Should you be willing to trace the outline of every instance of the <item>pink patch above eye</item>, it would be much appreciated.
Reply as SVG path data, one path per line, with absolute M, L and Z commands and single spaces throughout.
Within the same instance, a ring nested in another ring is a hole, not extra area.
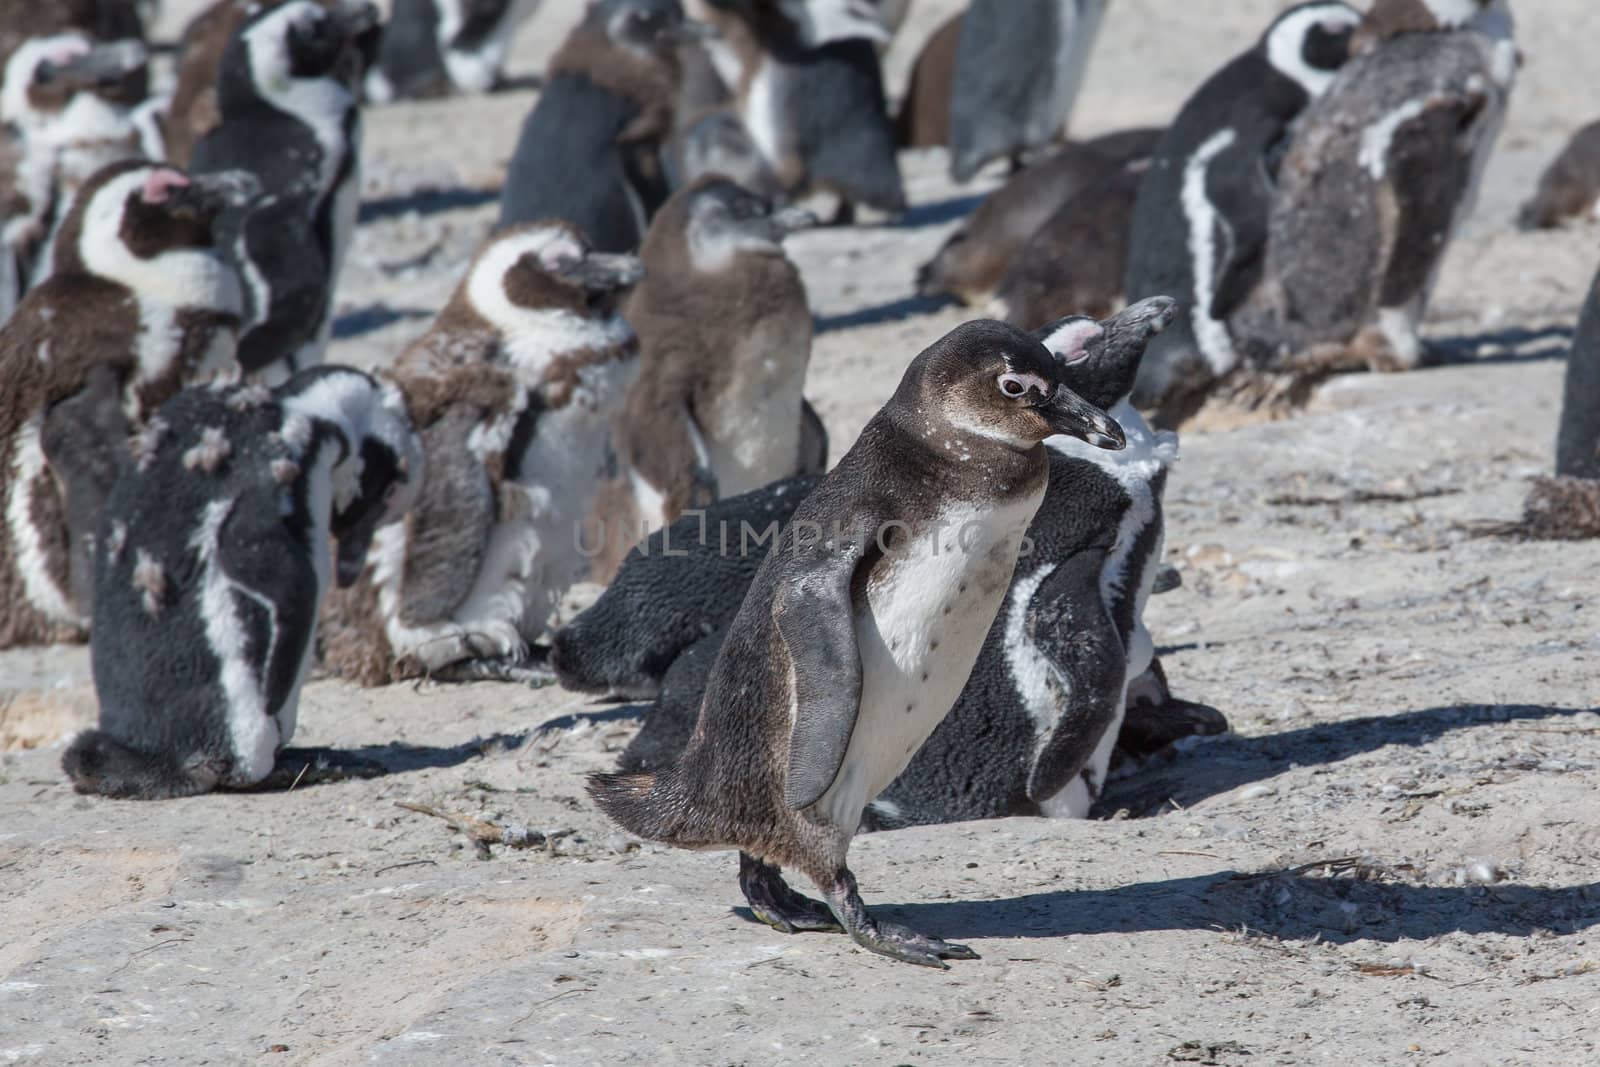
M 70 40 L 61 43 L 50 50 L 46 56 L 46 61 L 56 66 L 64 65 L 79 57 L 88 54 L 92 48 L 86 40 Z
M 158 170 L 148 175 L 141 193 L 142 200 L 149 204 L 160 204 L 168 199 L 173 189 L 186 187 L 191 184 L 189 178 L 179 172 L 171 170 Z
M 1080 361 L 1087 357 L 1086 344 L 1102 335 L 1103 329 L 1099 324 L 1091 320 L 1082 320 L 1066 324 L 1044 340 L 1045 347 L 1065 363 L 1072 363 Z

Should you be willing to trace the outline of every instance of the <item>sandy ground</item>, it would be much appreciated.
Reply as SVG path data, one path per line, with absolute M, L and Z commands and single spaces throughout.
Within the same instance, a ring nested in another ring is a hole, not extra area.
M 1508 544 L 1468 537 L 1465 525 L 1517 514 L 1526 478 L 1549 467 L 1565 337 L 1596 259 L 1596 228 L 1524 236 L 1510 222 L 1543 163 L 1600 108 L 1591 71 L 1600 10 L 1587 0 L 1518 4 L 1527 62 L 1477 216 L 1450 255 L 1427 330 L 1462 363 L 1403 376 L 1339 379 L 1294 421 L 1189 435 L 1169 492 L 1169 548 L 1186 586 L 1154 602 L 1149 618 L 1177 690 L 1225 709 L 1237 732 L 1193 746 L 1116 783 L 1099 821 L 1008 820 L 868 835 L 851 852 L 866 898 L 885 915 L 974 946 L 984 958 L 941 973 L 897 965 L 829 936 L 782 937 L 739 916 L 733 856 L 642 848 L 601 819 L 582 795 L 582 774 L 609 766 L 636 726 L 635 712 L 562 692 L 501 686 L 357 688 L 322 679 L 307 686 L 297 742 L 357 750 L 390 771 L 374 780 L 142 805 L 75 797 L 58 772 L 61 736 L 94 716 L 83 648 L 0 654 L 0 811 L 0 1062 L 75 1063 L 1226 1063 L 1586 1064 L 1600 1058 L 1600 881 L 1600 607 L 1594 582 L 1600 545 Z M 492 192 L 530 92 L 374 111 L 367 122 L 368 204 L 341 294 L 336 360 L 379 366 L 426 325 L 493 217 Z M 792 242 L 821 322 L 808 387 L 838 444 L 850 440 L 917 351 L 965 316 L 912 298 L 911 274 L 988 183 L 952 189 L 938 152 L 904 158 L 913 209 L 901 225 L 808 233 Z M 1118 0 L 1108 17 L 1077 117 L 1080 133 L 1166 120 L 1187 92 L 1280 6 L 1271 0 Z M 438 819 L 395 806 L 405 800 L 541 832 L 543 848 L 481 852 Z M 573 0 L 549 0 L 520 40 L 512 73 L 535 73 L 575 13 Z M 919 42 L 954 4 L 920 0 L 887 62 L 897 91 Z M 192 5 L 168 0 L 171 26 Z

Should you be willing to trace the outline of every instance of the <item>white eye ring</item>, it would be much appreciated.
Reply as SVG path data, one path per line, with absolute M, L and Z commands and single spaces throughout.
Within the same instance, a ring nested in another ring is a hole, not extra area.
M 999 376 L 997 383 L 1001 392 L 1009 398 L 1019 398 L 1023 396 L 1031 389 L 1039 389 L 1043 393 L 1042 384 L 1036 376 L 1006 373 Z

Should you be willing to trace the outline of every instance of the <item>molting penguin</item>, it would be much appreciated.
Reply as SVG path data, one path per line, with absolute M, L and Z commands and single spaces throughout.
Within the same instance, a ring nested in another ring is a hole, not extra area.
M 781 244 L 788 234 L 815 221 L 809 213 L 795 208 L 774 212 L 768 202 L 724 177 L 711 176 L 673 197 L 654 222 L 642 250 L 646 278 L 629 300 L 625 313 L 639 336 L 643 363 L 612 432 L 616 470 L 596 502 L 595 541 L 602 547 L 592 564 L 596 580 L 607 581 L 624 553 L 641 535 L 677 518 L 681 512 L 824 464 L 826 435 L 801 394 L 811 353 L 812 321 L 803 281 Z
M 0 647 L 47 641 L 86 626 L 90 607 L 92 545 L 101 503 L 111 486 L 125 436 L 145 427 L 148 415 L 186 381 L 231 364 L 240 312 L 239 283 L 232 269 L 212 248 L 212 223 L 225 198 L 248 194 L 248 183 L 233 175 L 191 179 L 170 167 L 127 161 L 104 169 L 84 184 L 56 239 L 54 274 L 29 292 L 0 333 L 0 380 L 5 382 L 6 400 L 0 411 Z
M 248 323 L 240 342 L 239 361 L 246 371 L 280 378 L 321 359 L 332 325 L 332 294 L 355 223 L 359 197 L 360 115 L 351 79 L 376 23 L 376 9 L 366 2 L 348 2 L 329 9 L 311 0 L 293 0 L 248 14 L 228 44 L 219 74 L 218 101 L 223 122 L 195 144 L 191 169 L 200 174 L 238 168 L 257 175 L 265 195 L 223 217 L 224 236 L 246 285 Z
M 125 465 L 107 502 L 97 540 L 91 659 L 100 709 L 99 727 L 80 734 L 63 756 L 63 767 L 79 792 L 144 799 L 193 795 L 221 786 L 247 787 L 263 780 L 295 730 L 300 688 L 310 663 L 319 604 L 332 576 L 345 585 L 358 575 L 374 528 L 406 507 L 422 455 L 398 391 L 350 368 L 324 367 L 301 372 L 279 388 L 221 383 L 185 390 L 163 405 L 150 425 L 157 429 L 135 464 Z
M 945 958 L 974 958 L 972 950 L 870 916 L 844 860 L 867 803 L 895 778 L 954 703 L 1004 597 L 1026 529 L 1045 492 L 1049 466 L 1043 439 L 1062 432 L 1114 449 L 1123 439 L 1116 422 L 1060 384 L 1060 364 L 1035 338 L 1001 323 L 975 322 L 959 327 L 913 360 L 893 397 L 866 426 L 857 442 L 800 506 L 784 542 L 765 558 L 713 668 L 697 727 L 678 763 L 657 773 L 592 776 L 589 790 L 604 811 L 632 833 L 682 847 L 740 849 L 740 885 L 757 917 L 783 931 L 843 929 L 861 946 L 907 962 L 943 967 Z M 781 880 L 781 866 L 795 867 L 823 890 L 826 906 L 795 893 Z
M 330 669 L 368 685 L 425 674 L 447 680 L 492 679 L 532 681 L 547 677 L 530 655 L 530 644 L 544 635 L 560 598 L 587 567 L 577 535 L 606 462 L 609 426 L 639 365 L 632 331 L 616 310 L 622 294 L 642 275 L 635 257 L 592 252 L 572 226 L 556 222 L 515 227 L 487 242 L 449 303 L 427 333 L 405 351 L 392 373 L 406 396 L 427 452 L 427 469 L 416 504 L 404 519 L 378 531 L 370 569 L 354 588 L 331 599 L 325 633 L 325 659 Z
M 1519 223 L 1525 229 L 1553 228 L 1572 218 L 1600 219 L 1600 120 L 1578 130 L 1560 154 L 1542 174 L 1534 197 L 1524 205 L 1519 216 Z
M 1048 144 L 1060 134 L 1071 113 L 1108 0 L 1055 0 L 1019 5 L 1009 0 L 974 0 L 962 19 L 949 105 L 951 178 L 966 183 L 991 159 L 1019 156 Z
M 1423 350 L 1418 332 L 1444 252 L 1475 201 L 1478 184 L 1504 115 L 1517 64 L 1509 17 L 1495 0 L 1379 0 L 1356 35 L 1363 49 L 1341 71 L 1330 89 L 1303 113 L 1280 168 L 1269 223 L 1262 283 L 1228 320 L 1235 343 L 1249 367 L 1313 378 L 1345 368 L 1400 370 L 1417 366 Z
M 538 10 L 540 0 L 396 0 L 389 20 L 384 26 L 375 64 L 365 78 L 366 99 L 381 104 L 402 98 L 442 95 L 454 89 L 470 93 L 487 93 L 498 84 L 508 48 L 515 31 Z
M 907 90 L 896 117 L 897 144 L 904 148 L 943 146 L 949 143 L 949 116 L 955 67 L 963 16 L 957 15 L 940 26 L 927 40 L 913 65 Z
M 1021 248 L 1063 204 L 1135 159 L 1148 159 L 1162 136 L 1158 129 L 1136 129 L 1109 134 L 1086 142 L 1073 142 L 1020 171 L 984 200 L 947 240 L 933 259 L 919 268 L 916 279 L 918 294 L 930 297 L 949 294 L 967 304 L 981 306 L 991 297 Z
M 660 151 L 674 129 L 673 105 L 681 76 L 676 47 L 703 32 L 703 27 L 686 19 L 678 0 L 597 0 L 550 61 L 543 90 L 522 127 L 502 191 L 500 224 L 559 217 L 581 228 L 599 252 L 630 252 L 637 248 L 651 219 L 669 194 Z
M 1346 4 L 1317 0 L 1297 5 L 1278 16 L 1255 46 L 1225 65 L 1190 97 L 1165 135 L 1139 187 L 1130 239 L 1126 295 L 1130 301 L 1166 293 L 1181 299 L 1179 319 L 1155 341 L 1142 365 L 1133 402 L 1145 409 L 1158 408 L 1157 424 L 1174 426 L 1195 407 L 1213 382 L 1238 364 L 1226 320 L 1258 284 L 1274 188 L 1274 175 L 1291 125 L 1312 99 L 1326 90 L 1349 55 L 1349 41 L 1362 16 Z
M 224 54 L 238 27 L 253 10 L 272 5 L 268 0 L 217 0 L 192 19 L 186 26 L 179 41 L 176 79 L 167 107 L 164 125 L 165 159 L 175 165 L 187 168 L 196 142 L 222 123 L 218 100 L 218 81 Z
M 704 0 L 712 22 L 722 35 L 707 46 L 733 91 L 740 118 L 792 197 L 823 190 L 840 197 L 838 222 L 850 221 L 857 203 L 895 214 L 905 209 L 905 198 L 875 43 L 887 40 L 888 33 L 872 5 L 840 0 Z

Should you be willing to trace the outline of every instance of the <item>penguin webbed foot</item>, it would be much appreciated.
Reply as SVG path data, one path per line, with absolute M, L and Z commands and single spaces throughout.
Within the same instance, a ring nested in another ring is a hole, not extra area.
M 878 921 L 870 915 L 858 892 L 856 880 L 847 868 L 840 869 L 826 895 L 829 906 L 850 937 L 863 948 L 908 963 L 948 970 L 947 959 L 974 960 L 981 958 L 971 947 L 945 941 L 900 924 Z
M 816 932 L 840 933 L 844 929 L 827 905 L 795 891 L 784 881 L 778 868 L 740 851 L 740 885 L 755 919 L 783 933 Z

